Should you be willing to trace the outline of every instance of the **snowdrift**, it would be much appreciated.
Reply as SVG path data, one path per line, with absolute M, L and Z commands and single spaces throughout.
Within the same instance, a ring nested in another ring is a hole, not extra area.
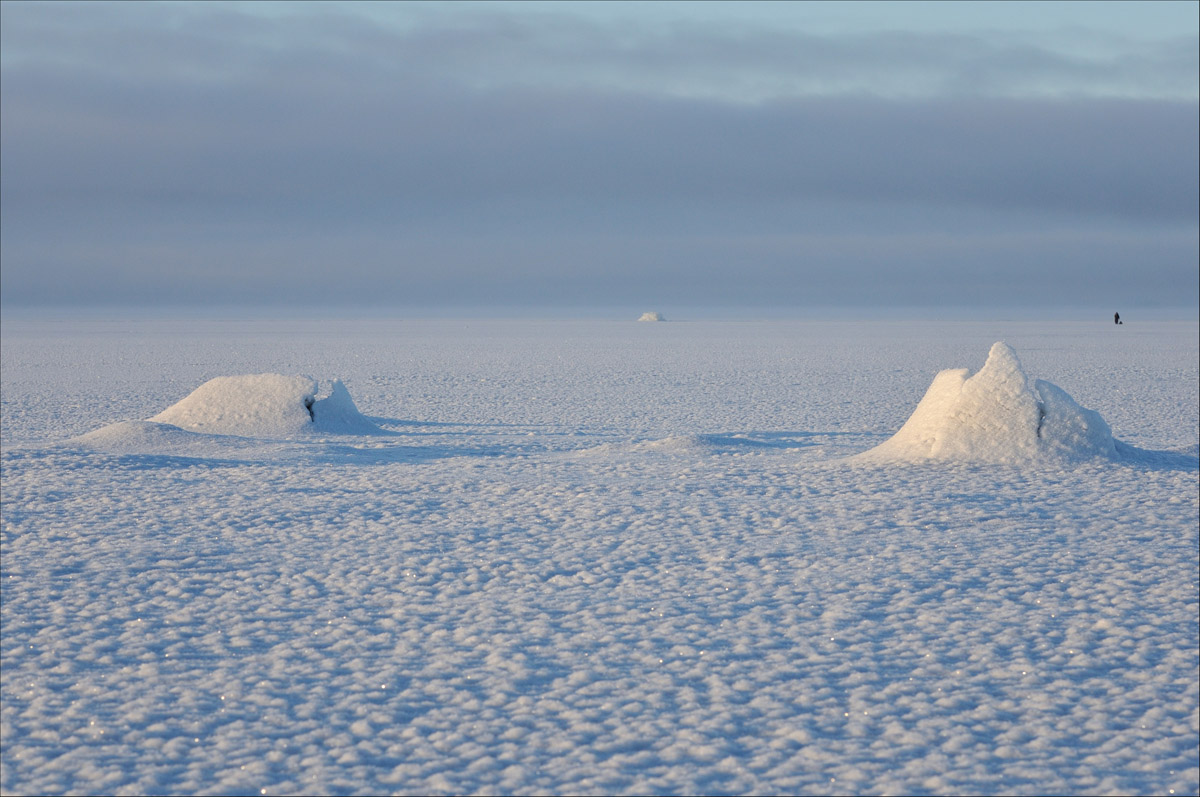
M 167 454 L 188 453 L 203 440 L 203 435 L 188 431 L 173 425 L 146 421 L 125 421 L 108 425 L 73 439 L 90 447 L 113 452 L 132 453 L 143 451 L 154 451 Z
M 1067 461 L 1118 457 L 1118 446 L 1107 423 L 1097 412 L 1080 407 L 1063 389 L 1043 380 L 1029 381 L 1012 348 L 1000 341 L 992 346 L 984 367 L 972 377 L 967 369 L 950 369 L 938 373 L 910 418 L 894 436 L 877 447 L 852 458 L 857 461 L 911 461 L 934 460 L 1005 463 L 1020 463 L 1038 460 Z
M 317 381 L 305 376 L 289 376 L 268 373 L 264 374 L 217 377 L 206 382 L 185 398 L 148 420 L 115 423 L 79 437 L 76 441 L 107 450 L 148 450 L 181 451 L 196 447 L 214 435 L 254 438 L 293 438 L 315 434 L 383 434 L 382 430 L 359 412 L 341 380 L 333 380 L 323 392 Z

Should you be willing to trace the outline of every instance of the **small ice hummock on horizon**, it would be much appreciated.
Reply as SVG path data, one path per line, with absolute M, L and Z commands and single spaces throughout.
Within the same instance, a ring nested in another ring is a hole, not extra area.
M 880 445 L 852 458 L 856 461 L 888 462 L 934 460 L 1003 463 L 1023 463 L 1043 459 L 1065 461 L 1117 457 L 1117 444 L 1106 421 L 1096 412 L 1079 406 L 1064 390 L 1045 380 L 1029 381 L 1011 347 L 1000 341 L 992 346 L 983 369 L 970 378 L 968 369 L 950 369 L 939 372 L 909 419 L 894 436 Z
M 149 442 L 177 438 L 179 429 L 190 434 L 224 435 L 260 438 L 288 438 L 311 433 L 373 434 L 381 432 L 378 427 L 359 412 L 344 384 L 338 379 L 332 380 L 323 396 L 318 382 L 310 377 L 265 373 L 261 374 L 216 377 L 203 384 L 182 400 L 145 421 L 124 422 L 111 425 L 82 436 L 81 441 L 99 443 L 117 442 L 116 438 L 136 437 Z
M 662 322 L 666 320 L 664 316 L 661 313 L 652 311 L 643 313 L 639 318 L 639 322 Z

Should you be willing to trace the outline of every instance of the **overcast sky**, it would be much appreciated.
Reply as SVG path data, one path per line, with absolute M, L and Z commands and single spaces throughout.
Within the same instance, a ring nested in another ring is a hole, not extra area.
M 636 308 L 995 307 L 1197 307 L 1200 248 L 1200 4 L 1194 3 L 347 3 L 1 3 L 0 8 L 0 300 L 6 308 L 46 305 L 269 305 L 288 306 Z

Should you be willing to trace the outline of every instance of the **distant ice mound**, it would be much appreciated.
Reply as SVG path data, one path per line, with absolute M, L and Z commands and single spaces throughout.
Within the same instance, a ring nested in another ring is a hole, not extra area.
M 1064 461 L 1117 457 L 1117 445 L 1106 422 L 1097 412 L 1080 407 L 1063 389 L 1043 380 L 1028 381 L 1012 348 L 1000 341 L 993 345 L 983 369 L 968 378 L 968 369 L 949 369 L 938 373 L 910 418 L 894 436 L 882 444 L 853 458 L 858 461 L 910 461 L 933 460 L 1005 463 L 1021 463 L 1042 459 Z
M 641 322 L 661 322 L 666 320 L 662 314 L 658 312 L 645 312 L 637 319 Z
M 266 374 L 217 377 L 206 382 L 181 401 L 149 419 L 151 423 L 166 424 L 191 432 L 252 437 L 290 437 L 314 431 L 366 434 L 380 431 L 378 427 L 361 415 L 341 380 L 333 380 L 326 396 L 318 398 L 318 383 L 309 377 Z

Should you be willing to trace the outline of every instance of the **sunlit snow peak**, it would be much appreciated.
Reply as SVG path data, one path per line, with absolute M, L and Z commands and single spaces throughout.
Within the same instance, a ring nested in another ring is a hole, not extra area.
M 950 369 L 939 372 L 909 419 L 891 439 L 855 458 L 862 461 L 900 461 L 937 460 L 1020 463 L 1038 459 L 1076 460 L 1117 455 L 1110 427 L 1097 412 L 1080 407 L 1063 389 L 1041 379 L 1030 383 L 1013 349 L 1002 341 L 994 343 L 984 366 L 972 377 L 967 369 Z

